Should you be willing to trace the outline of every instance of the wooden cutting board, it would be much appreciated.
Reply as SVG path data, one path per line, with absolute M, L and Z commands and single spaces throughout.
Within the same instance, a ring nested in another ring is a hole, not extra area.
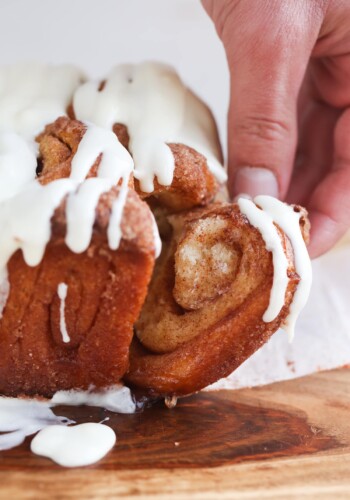
M 159 404 L 135 415 L 116 415 L 96 408 L 59 408 L 55 411 L 79 421 L 99 421 L 108 416 L 110 425 L 115 429 L 118 436 L 118 444 L 106 458 L 94 466 L 76 469 L 62 469 L 46 459 L 34 456 L 29 450 L 30 438 L 21 447 L 1 453 L 0 466 L 0 497 L 6 499 L 123 498 L 188 499 L 228 498 L 233 499 L 298 499 L 303 498 L 350 499 L 350 368 L 314 374 L 297 380 L 272 384 L 261 388 L 203 393 L 181 400 L 175 409 L 170 410 Z

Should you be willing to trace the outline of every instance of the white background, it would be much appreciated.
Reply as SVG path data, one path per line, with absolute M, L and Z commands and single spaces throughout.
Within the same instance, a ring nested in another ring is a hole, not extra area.
M 29 60 L 36 60 L 52 63 L 71 63 L 79 65 L 90 77 L 99 78 L 105 76 L 114 64 L 122 62 L 137 62 L 147 59 L 164 61 L 176 67 L 185 81 L 211 106 L 218 121 L 222 139 L 225 144 L 225 127 L 229 80 L 224 50 L 209 19 L 197 0 L 0 0 L 0 65 Z M 221 385 L 232 387 L 261 383 L 311 372 L 321 368 L 329 368 L 350 362 L 350 258 L 350 243 L 345 243 L 314 263 L 314 283 L 310 300 L 297 326 L 296 337 L 292 345 L 288 344 L 286 336 L 283 332 L 277 333 L 269 343 L 232 375 L 229 382 L 223 381 Z
M 72 63 L 78 65 L 92 78 L 100 78 L 106 75 L 114 64 L 125 62 L 137 62 L 145 60 L 160 60 L 175 66 L 184 80 L 211 106 L 220 124 L 220 131 L 224 136 L 228 95 L 228 72 L 224 51 L 211 22 L 198 0 L 0 0 L 0 65 L 21 61 L 36 60 L 51 63 Z

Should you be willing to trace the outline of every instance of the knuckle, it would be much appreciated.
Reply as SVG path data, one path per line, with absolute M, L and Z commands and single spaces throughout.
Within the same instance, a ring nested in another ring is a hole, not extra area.
M 241 140 L 254 138 L 266 142 L 273 142 L 281 140 L 284 140 L 292 135 L 292 131 L 290 126 L 282 120 L 259 116 L 252 115 L 247 117 L 240 123 L 236 127 L 236 136 Z

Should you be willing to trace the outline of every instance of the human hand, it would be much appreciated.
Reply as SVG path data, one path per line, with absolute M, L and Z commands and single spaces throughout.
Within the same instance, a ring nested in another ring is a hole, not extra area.
M 228 118 L 228 144 L 229 190 L 232 196 L 242 193 L 251 195 L 268 194 L 308 207 L 312 228 L 309 249 L 312 258 L 320 255 L 332 247 L 350 225 L 350 2 L 346 0 L 201 0 L 213 21 L 225 48 L 231 76 L 230 103 Z

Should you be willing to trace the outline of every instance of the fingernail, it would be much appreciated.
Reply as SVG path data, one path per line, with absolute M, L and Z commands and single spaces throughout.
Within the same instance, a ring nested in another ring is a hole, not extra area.
M 271 170 L 265 168 L 244 166 L 239 169 L 236 174 L 234 185 L 234 194 L 244 193 L 252 197 L 263 194 L 278 197 L 279 193 L 277 178 Z

